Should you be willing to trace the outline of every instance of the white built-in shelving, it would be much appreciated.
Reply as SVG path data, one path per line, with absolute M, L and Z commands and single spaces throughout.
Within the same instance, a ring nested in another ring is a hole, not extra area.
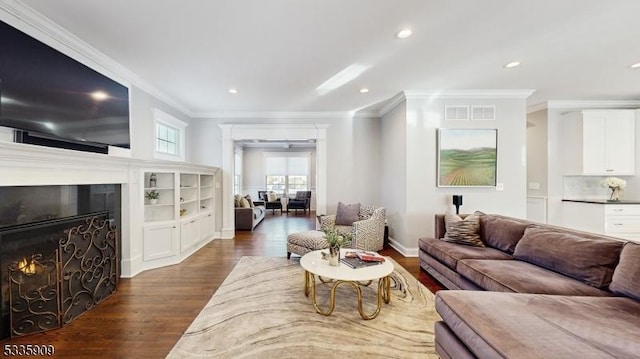
M 151 268 L 173 263 L 179 258 L 187 256 L 205 243 L 213 238 L 215 227 L 213 210 L 215 197 L 214 184 L 214 173 L 207 173 L 158 171 L 146 170 L 143 173 L 144 193 L 155 189 L 160 195 L 157 203 L 153 204 L 145 197 L 144 204 L 145 220 L 144 227 L 143 254 L 144 266 Z M 156 178 L 156 187 L 151 187 L 151 175 Z

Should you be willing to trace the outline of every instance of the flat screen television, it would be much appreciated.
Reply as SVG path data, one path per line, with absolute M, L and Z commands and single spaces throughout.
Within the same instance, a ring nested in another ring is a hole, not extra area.
M 129 117 L 129 99 L 128 88 L 5 23 L 0 21 L 0 126 L 16 129 L 16 141 L 30 143 L 98 152 L 106 152 L 107 145 L 130 148 Z M 95 147 L 104 150 L 91 150 Z

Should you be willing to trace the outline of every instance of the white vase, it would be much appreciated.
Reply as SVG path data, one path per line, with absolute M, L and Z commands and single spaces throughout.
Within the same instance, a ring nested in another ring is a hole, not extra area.
M 158 203 L 156 202 L 159 200 L 155 199 L 150 199 L 150 204 L 154 205 Z

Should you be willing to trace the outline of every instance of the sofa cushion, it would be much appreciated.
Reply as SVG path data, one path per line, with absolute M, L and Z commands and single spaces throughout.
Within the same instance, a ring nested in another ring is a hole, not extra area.
M 245 208 L 250 208 L 251 206 L 249 202 L 245 197 L 241 197 L 240 200 L 240 207 Z
M 479 222 L 480 216 L 476 214 L 470 215 L 463 219 L 458 215 L 447 213 L 445 216 L 445 223 L 446 231 L 442 240 L 447 242 L 479 247 L 485 247 L 485 246 L 480 239 L 479 232 Z
M 346 205 L 340 201 L 338 204 L 335 222 L 336 225 L 342 225 L 351 226 L 355 222 L 359 220 L 359 215 L 361 203 L 358 203 Z
M 585 359 L 624 358 L 636 358 L 640 350 L 640 320 L 634 320 L 640 312 L 640 303 L 629 298 L 609 297 L 591 297 L 551 296 L 532 294 L 516 294 L 489 292 L 451 291 L 439 291 L 436 295 L 436 309 L 450 329 L 477 357 L 488 358 L 577 358 Z
M 492 259 L 509 260 L 513 258 L 509 255 L 493 248 L 485 247 L 476 247 L 447 242 L 432 238 L 419 238 L 419 247 L 420 249 L 441 262 L 451 269 L 455 270 L 459 260 L 466 259 Z
M 610 284 L 614 269 L 618 262 L 624 242 L 602 238 L 586 238 L 576 235 L 550 229 L 535 227 L 530 227 L 525 230 L 524 235 L 515 248 L 514 254 L 515 258 L 543 267 L 579 280 L 598 288 L 605 288 Z
M 609 288 L 613 293 L 628 296 L 640 301 L 640 244 L 630 243 L 626 243 L 622 251 L 620 257 L 620 261 L 613 274 L 612 281 Z
M 608 292 L 593 287 L 564 275 L 537 266 L 526 262 L 515 260 L 506 261 L 502 260 L 485 260 L 466 259 L 458 261 L 457 270 L 461 275 L 470 280 L 482 288 L 489 291 L 566 295 L 601 296 L 610 296 Z
M 248 202 L 251 208 L 253 208 L 255 206 L 250 195 L 248 194 L 243 197 L 248 201 Z
M 510 219 L 489 215 L 484 215 L 480 217 L 480 235 L 481 239 L 487 246 L 499 249 L 511 254 L 513 253 L 518 242 L 521 239 L 528 224 L 518 222 Z

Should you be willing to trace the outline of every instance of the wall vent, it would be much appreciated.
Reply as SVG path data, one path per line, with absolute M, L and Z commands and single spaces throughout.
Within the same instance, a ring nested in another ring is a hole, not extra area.
M 469 106 L 449 105 L 445 107 L 445 120 L 469 120 Z
M 472 106 L 471 109 L 471 119 L 474 120 L 495 120 L 495 106 Z

